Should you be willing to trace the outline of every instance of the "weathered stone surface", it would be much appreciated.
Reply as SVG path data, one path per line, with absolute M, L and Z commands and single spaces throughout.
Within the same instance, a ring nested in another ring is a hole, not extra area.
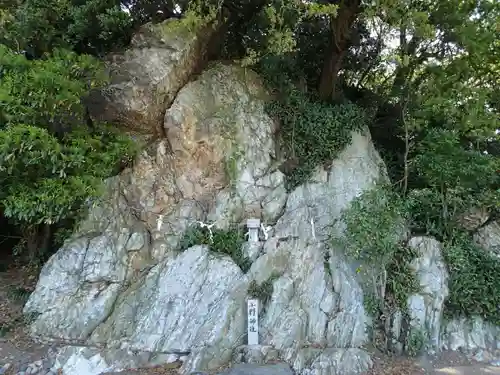
M 347 263 L 341 251 L 330 246 L 328 237 L 340 233 L 340 228 L 335 229 L 334 224 L 352 199 L 373 186 L 378 179 L 385 174 L 378 155 L 374 149 L 369 137 L 355 133 L 351 143 L 339 156 L 328 171 L 319 170 L 310 183 L 300 186 L 289 195 L 284 213 L 273 228 L 273 236 L 265 243 L 264 253 L 253 265 L 250 271 L 251 276 L 260 284 L 271 277 L 280 276 L 273 282 L 274 290 L 261 322 L 262 344 L 274 346 L 282 352 L 282 358 L 292 363 L 295 371 L 300 374 L 345 374 L 356 373 L 362 366 L 365 370 L 370 363 L 369 354 L 357 349 L 342 350 L 345 348 L 358 348 L 364 344 L 366 339 L 365 327 L 366 319 L 363 303 L 363 292 L 355 277 L 354 268 Z M 340 367 L 335 360 L 345 355 L 345 360 Z M 305 347 L 325 348 L 312 351 L 303 352 Z M 296 360 L 305 354 L 308 360 Z
M 274 124 L 264 111 L 263 101 L 267 96 L 260 80 L 254 72 L 236 67 L 218 64 L 204 74 L 196 81 L 186 85 L 166 114 L 164 123 L 166 134 L 176 155 L 184 160 L 188 155 L 196 161 L 198 168 L 179 182 L 179 188 L 186 193 L 196 191 L 192 185 L 193 181 L 210 170 L 212 176 L 219 176 L 219 180 L 224 180 L 230 184 L 219 191 L 215 197 L 216 203 L 209 212 L 208 220 L 217 222 L 217 227 L 226 228 L 243 217 L 263 217 L 264 221 L 274 221 L 283 209 L 287 196 L 284 186 L 284 175 L 274 167 L 272 162 L 275 157 L 275 147 L 273 138 Z
M 233 363 L 240 363 L 263 364 L 279 360 L 279 351 L 273 347 L 268 345 L 242 345 L 234 350 L 232 360 Z
M 131 287 L 116 302 L 113 314 L 94 331 L 90 340 L 97 343 L 106 343 L 116 347 L 155 353 L 197 352 L 209 347 L 216 347 L 219 355 L 216 366 L 229 360 L 235 345 L 242 342 L 245 329 L 244 314 L 247 280 L 237 265 L 228 257 L 216 257 L 210 253 L 206 247 L 198 246 L 189 249 L 173 259 L 167 259 L 150 270 L 144 280 Z
M 475 207 L 470 209 L 466 212 L 458 217 L 458 223 L 465 229 L 469 231 L 473 231 L 477 229 L 482 225 L 487 222 L 490 216 L 490 212 L 487 209 Z
M 108 57 L 108 66 L 111 78 L 111 84 L 103 90 L 94 92 L 89 99 L 89 110 L 92 116 L 105 121 L 118 123 L 127 129 L 144 134 L 153 134 L 159 131 L 166 106 L 172 102 L 177 92 L 184 86 L 191 76 L 201 68 L 205 60 L 209 43 L 215 32 L 214 28 L 206 27 L 191 31 L 180 20 L 170 19 L 158 24 L 146 24 L 134 35 L 130 47 L 123 53 Z
M 481 228 L 476 232 L 474 236 L 474 240 L 481 246 L 485 249 L 489 251 L 494 256 L 500 259 L 500 224 L 498 221 L 494 221 Z
M 242 202 L 249 191 L 253 192 L 252 201 L 258 208 L 269 194 L 281 189 L 282 195 L 276 196 L 283 206 L 286 200 L 286 192 L 281 187 L 284 178 L 280 173 L 266 170 L 275 149 L 271 135 L 274 123 L 264 112 L 263 91 L 259 78 L 253 73 L 230 67 L 219 66 L 204 73 L 199 80 L 185 87 L 172 107 L 172 112 L 182 116 L 193 107 L 207 105 L 206 109 L 200 109 L 198 120 L 191 115 L 184 125 L 186 134 L 196 134 L 204 138 L 186 141 L 189 152 L 169 156 L 164 140 L 153 148 L 144 151 L 135 164 L 134 169 L 126 171 L 119 177 L 108 181 L 108 194 L 93 206 L 86 221 L 82 224 L 77 238 L 69 242 L 48 262 L 41 275 L 37 289 L 26 306 L 25 312 L 37 312 L 42 314 L 32 327 L 35 335 L 81 339 L 88 338 L 90 333 L 111 314 L 111 308 L 116 307 L 118 295 L 122 296 L 155 266 L 162 267 L 161 261 L 170 261 L 174 258 L 179 239 L 190 225 L 196 224 L 196 220 L 207 220 L 208 211 L 220 211 L 218 204 L 225 196 L 242 209 L 225 213 L 224 219 L 230 224 L 240 222 L 246 210 Z M 237 147 L 246 153 L 240 152 L 229 177 L 226 168 Z M 272 174 L 274 186 L 256 185 L 260 180 L 265 179 L 267 171 Z M 211 95 L 215 100 L 198 102 L 203 95 Z M 223 107 L 230 119 L 217 117 Z
M 133 351 L 125 349 L 112 349 L 104 350 L 98 347 L 74 345 L 62 348 L 57 354 L 56 360 L 52 368 L 54 374 L 58 373 L 61 368 L 63 374 L 74 374 L 83 375 L 107 373 L 111 371 L 114 373 L 133 368 L 152 366 L 159 364 L 172 363 L 178 361 L 180 356 L 172 354 L 153 353 L 144 351 Z
M 84 236 L 76 239 L 67 244 L 51 257 L 42 270 L 36 290 L 25 306 L 26 313 L 36 312 L 42 314 L 33 322 L 32 329 L 34 334 L 43 337 L 54 337 L 74 340 L 87 338 L 98 325 L 105 320 L 111 311 L 125 279 L 127 271 L 126 260 L 127 252 L 125 248 L 127 235 L 115 233 L 112 237 L 109 233 L 92 238 Z
M 285 192 L 283 175 L 274 165 L 273 121 L 264 113 L 265 92 L 259 78 L 253 72 L 230 66 L 216 65 L 181 90 L 165 117 L 165 126 L 174 154 L 168 154 L 165 140 L 143 152 L 132 169 L 108 181 L 107 195 L 91 205 L 87 220 L 82 223 L 79 232 L 45 265 L 36 288 L 24 310 L 41 314 L 31 326 L 33 334 L 45 337 L 78 339 L 87 344 L 106 347 L 99 351 L 80 350 L 60 353 L 60 364 L 87 369 L 79 375 L 96 375 L 104 368 L 108 371 L 182 358 L 185 375 L 194 370 L 213 370 L 228 362 L 245 340 L 247 287 L 252 280 L 261 283 L 273 277 L 273 292 L 260 313 L 260 341 L 263 347 L 271 347 L 301 375 L 354 374 L 367 369 L 371 363 L 368 353 L 361 349 L 366 339 L 363 293 L 356 277 L 355 266 L 346 261 L 341 249 L 331 245 L 330 236 L 341 235 L 342 227 L 336 221 L 353 198 L 371 188 L 386 172 L 368 134 L 353 133 L 352 142 L 326 170 L 320 167 L 311 182 L 300 186 L 290 193 Z M 266 227 L 272 225 L 262 249 L 252 253 L 253 265 L 246 275 L 230 257 L 213 254 L 207 246 L 193 246 L 180 253 L 179 241 L 189 227 L 198 221 L 213 222 L 220 228 L 229 228 L 251 217 L 260 218 Z
M 440 342 L 441 322 L 443 315 L 444 302 L 449 293 L 447 282 L 448 282 L 448 272 L 441 251 L 441 243 L 433 238 L 427 237 L 412 237 L 407 245 L 416 250 L 418 255 L 411 264 L 421 288 L 421 293 L 408 297 L 408 305 L 411 321 L 410 323 L 413 329 L 421 330 L 428 342 L 424 344 L 431 349 L 440 349 Z
M 500 354 L 500 327 L 484 322 L 481 318 L 477 317 L 473 319 L 456 319 L 447 323 L 443 330 L 441 339 L 443 348 L 451 350 L 459 350 L 470 353 L 475 351 L 482 350 L 488 351 L 494 353 Z

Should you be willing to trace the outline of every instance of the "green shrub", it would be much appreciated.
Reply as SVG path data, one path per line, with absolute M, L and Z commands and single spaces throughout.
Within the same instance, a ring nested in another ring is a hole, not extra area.
M 500 304 L 500 261 L 492 256 L 489 252 L 475 245 L 468 234 L 457 232 L 453 239 L 443 246 L 443 253 L 449 272 L 449 295 L 445 305 L 445 313 L 448 317 L 479 316 L 496 325 L 500 324 L 499 308 Z
M 341 239 L 333 238 L 333 245 L 340 245 L 346 250 L 347 255 L 361 262 L 358 272 L 362 272 L 365 265 L 372 268 L 371 272 L 375 271 L 377 278 L 383 273 L 387 275 L 387 279 L 379 281 L 373 280 L 373 287 L 379 283 L 386 282 L 387 292 L 391 293 L 399 307 L 405 308 L 408 296 L 419 291 L 419 285 L 409 265 L 416 255 L 411 249 L 404 245 L 403 231 L 408 217 L 408 213 L 405 200 L 387 186 L 380 186 L 374 189 L 365 192 L 360 196 L 352 201 L 350 207 L 342 212 L 341 220 L 346 226 L 344 235 Z M 377 296 L 370 292 L 366 297 L 370 313 L 374 312 L 378 306 L 382 306 L 383 301 L 376 302 L 381 296 Z
M 195 245 L 207 245 L 212 252 L 222 254 L 229 255 L 237 265 L 241 268 L 243 272 L 247 272 L 251 266 L 251 261 L 244 255 L 242 246 L 245 241 L 243 229 L 239 228 L 233 228 L 226 230 L 213 228 L 211 237 L 208 228 L 202 228 L 198 226 L 193 226 L 186 231 L 179 245 L 180 250 L 183 251 Z
M 495 324 L 500 324 L 498 309 L 500 305 L 500 261 L 474 243 L 472 235 L 461 228 L 457 218 L 472 207 L 483 208 L 493 212 L 498 206 L 500 192 L 497 188 L 500 176 L 497 172 L 499 168 L 499 158 L 492 154 L 485 153 L 476 145 L 463 146 L 463 141 L 457 131 L 435 129 L 429 131 L 417 148 L 417 153 L 412 161 L 413 171 L 417 178 L 427 187 L 411 191 L 408 197 L 408 206 L 411 213 L 412 230 L 434 236 L 443 243 L 443 255 L 449 271 L 449 295 L 445 305 L 445 312 L 448 317 L 464 317 L 479 316 Z
M 408 297 L 421 291 L 420 284 L 416 277 L 411 267 L 410 269 L 410 264 L 417 255 L 415 250 L 407 246 L 400 245 L 396 249 L 391 260 L 387 266 L 387 289 L 393 296 L 398 306 L 402 308 L 406 308 L 407 301 Z
M 368 190 L 351 202 L 350 207 L 342 212 L 341 221 L 346 225 L 343 241 L 349 254 L 358 260 L 369 262 L 377 260 L 377 264 L 386 265 L 392 258 L 398 247 L 398 241 L 407 217 L 405 201 L 388 187 L 382 185 L 374 189 Z
M 273 287 L 274 281 L 281 276 L 273 273 L 268 279 L 263 282 L 264 283 L 258 284 L 254 279 L 250 284 L 248 290 L 248 295 L 253 298 L 258 299 L 264 307 L 270 300 L 272 296 L 274 289 Z
M 91 88 L 97 88 L 106 84 L 107 79 L 102 62 L 92 57 L 58 49 L 41 60 L 31 60 L 0 44 L 0 63 L 1 69 L 0 92 L 0 211 L 19 231 L 24 238 L 15 249 L 24 249 L 31 261 L 42 261 L 51 254 L 55 244 L 51 242 L 53 231 L 62 227 L 62 222 L 75 221 L 81 213 L 83 203 L 102 194 L 103 180 L 120 172 L 123 167 L 131 164 L 138 151 L 137 144 L 113 127 L 96 121 L 89 121 L 82 100 Z
M 406 343 L 405 348 L 406 353 L 411 357 L 415 357 L 419 355 L 424 350 L 427 340 L 425 332 L 423 330 L 412 327 L 410 330 Z

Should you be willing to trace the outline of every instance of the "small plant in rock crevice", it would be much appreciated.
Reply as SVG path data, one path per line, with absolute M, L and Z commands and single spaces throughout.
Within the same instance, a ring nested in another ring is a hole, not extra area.
M 247 292 L 249 296 L 253 298 L 258 299 L 263 307 L 264 308 L 270 300 L 272 296 L 274 289 L 273 283 L 281 276 L 277 273 L 273 273 L 269 278 L 260 284 L 258 284 L 254 279 L 250 284 Z
M 246 257 L 243 251 L 243 244 L 245 241 L 243 229 L 234 227 L 228 230 L 225 230 L 213 228 L 211 229 L 212 235 L 210 235 L 210 231 L 206 228 L 202 228 L 198 226 L 191 226 L 185 233 L 179 244 L 179 250 L 183 251 L 193 246 L 200 245 L 207 245 L 213 253 L 229 255 L 233 260 L 241 269 L 245 274 L 250 268 L 252 263 L 248 257 Z
M 405 344 L 405 352 L 411 357 L 415 357 L 421 354 L 425 347 L 426 341 L 427 343 L 427 338 L 425 332 L 421 329 L 415 327 L 411 327 Z

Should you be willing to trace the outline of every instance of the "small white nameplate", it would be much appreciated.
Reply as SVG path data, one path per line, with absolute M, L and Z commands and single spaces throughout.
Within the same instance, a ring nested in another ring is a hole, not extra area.
M 248 345 L 259 345 L 259 341 L 258 308 L 258 299 L 249 299 L 247 303 L 247 327 L 248 341 Z

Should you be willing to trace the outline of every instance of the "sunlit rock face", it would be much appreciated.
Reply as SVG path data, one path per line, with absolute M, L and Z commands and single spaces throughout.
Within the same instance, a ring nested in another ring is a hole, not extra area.
M 45 339 L 63 339 L 87 347 L 69 346 L 60 352 L 57 364 L 70 374 L 78 369 L 80 375 L 91 375 L 133 367 L 150 366 L 183 358 L 183 374 L 195 370 L 214 370 L 232 361 L 246 342 L 246 306 L 251 282 L 261 284 L 270 280 L 273 292 L 261 306 L 259 326 L 261 350 L 248 358 L 270 358 L 270 353 L 288 364 L 298 375 L 356 374 L 371 366 L 370 354 L 362 349 L 367 339 L 363 292 L 355 271 L 341 250 L 331 243 L 330 235 L 341 235 L 342 227 L 338 220 L 351 201 L 386 176 L 385 168 L 367 133 L 353 133 L 351 142 L 327 168 L 318 168 L 311 180 L 291 191 L 285 190 L 285 176 L 278 169 L 274 122 L 264 111 L 268 95 L 259 76 L 253 72 L 239 67 L 217 63 L 211 65 L 192 81 L 177 88 L 171 105 L 164 110 L 162 125 L 167 138 L 159 140 L 143 151 L 133 166 L 107 182 L 105 194 L 90 205 L 88 215 L 74 235 L 44 266 L 37 287 L 25 307 L 25 312 L 39 314 L 31 326 L 33 335 Z M 218 253 L 209 245 L 195 245 L 182 250 L 179 243 L 192 226 L 210 222 L 221 231 L 244 225 L 248 218 L 259 218 L 267 232 L 257 243 L 244 245 L 246 253 L 252 252 L 250 269 L 242 270 L 235 259 Z

